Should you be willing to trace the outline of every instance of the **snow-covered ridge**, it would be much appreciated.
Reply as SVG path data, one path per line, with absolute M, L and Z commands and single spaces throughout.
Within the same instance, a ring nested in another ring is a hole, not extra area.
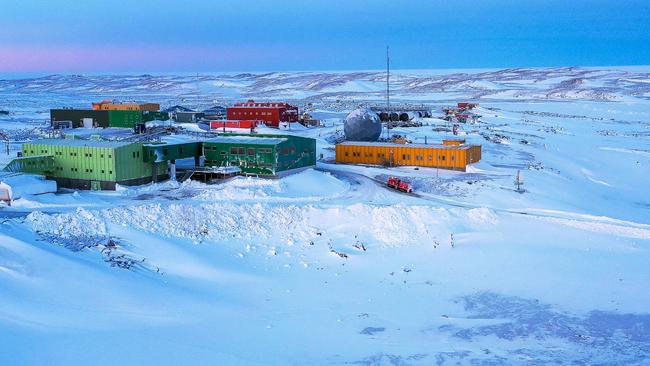
M 137 96 L 178 94 L 189 97 L 202 93 L 229 99 L 250 97 L 304 99 L 351 96 L 364 96 L 371 99 L 381 99 L 385 86 L 385 74 L 381 71 L 366 72 L 294 72 L 231 74 L 185 76 L 171 75 L 95 76 L 73 75 L 55 75 L 28 79 L 0 80 L 0 93 L 59 93 L 84 95 Z M 528 68 L 465 72 L 395 71 L 391 77 L 394 98 L 420 98 L 422 94 L 439 93 L 464 93 L 466 97 L 474 99 L 487 98 L 512 99 L 550 99 L 617 100 L 624 96 L 643 96 L 650 91 L 650 73 L 637 70 L 615 69 L 600 69 L 568 67 L 532 69 Z

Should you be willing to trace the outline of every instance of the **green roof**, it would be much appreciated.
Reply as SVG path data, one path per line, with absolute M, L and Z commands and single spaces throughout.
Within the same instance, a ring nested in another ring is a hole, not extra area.
M 277 145 L 283 142 L 287 141 L 287 138 L 275 138 L 261 137 L 239 136 L 221 136 L 212 138 L 205 141 L 205 143 L 219 143 L 236 144 L 259 145 Z
M 63 146 L 86 147 L 109 148 L 116 148 L 133 144 L 133 142 L 127 141 L 119 141 L 97 140 L 71 139 L 43 139 L 39 140 L 34 140 L 25 143 L 46 145 L 55 146 Z

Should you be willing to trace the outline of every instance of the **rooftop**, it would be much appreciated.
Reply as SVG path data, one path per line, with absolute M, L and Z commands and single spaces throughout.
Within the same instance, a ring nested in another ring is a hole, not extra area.
M 405 148 L 403 147 L 412 148 L 432 148 L 455 149 L 468 149 L 472 146 L 477 146 L 469 144 L 457 145 L 430 144 L 417 143 L 401 144 L 396 143 L 380 142 L 349 141 L 348 141 L 344 141 L 338 145 L 351 146 L 377 146 L 386 147 Z
M 115 148 L 125 146 L 131 144 L 135 142 L 129 141 L 123 141 L 119 140 L 115 141 L 101 140 L 70 139 L 69 139 L 43 139 L 39 140 L 35 140 L 27 142 L 33 144 L 55 145 L 62 146 L 89 147 L 108 148 Z
M 276 145 L 281 143 L 287 141 L 287 138 L 281 137 L 261 137 L 239 136 L 220 136 L 206 140 L 205 139 L 205 143 L 212 143 L 245 144 L 268 145 Z

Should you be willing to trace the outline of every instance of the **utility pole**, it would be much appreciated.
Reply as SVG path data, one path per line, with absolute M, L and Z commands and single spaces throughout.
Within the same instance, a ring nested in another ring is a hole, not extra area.
M 388 116 L 387 125 L 387 141 L 390 137 L 390 131 L 389 133 L 390 125 L 390 114 L 391 116 L 390 109 L 390 99 L 389 95 L 390 91 L 390 65 L 389 50 L 389 46 L 386 46 L 386 103 Z
M 520 187 L 524 184 L 523 175 L 522 175 L 520 170 L 518 170 L 515 180 L 515 186 L 517 187 L 516 192 L 521 193 L 522 193 L 525 191 Z

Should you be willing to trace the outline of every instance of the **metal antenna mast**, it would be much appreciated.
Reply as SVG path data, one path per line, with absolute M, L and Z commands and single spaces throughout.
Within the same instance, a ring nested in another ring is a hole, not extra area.
M 389 50 L 389 46 L 386 46 L 386 101 L 388 118 L 387 123 L 387 139 L 391 138 L 390 137 L 390 131 L 389 133 L 390 125 L 390 115 L 391 117 L 390 108 L 390 99 L 389 95 L 390 89 L 390 66 Z

